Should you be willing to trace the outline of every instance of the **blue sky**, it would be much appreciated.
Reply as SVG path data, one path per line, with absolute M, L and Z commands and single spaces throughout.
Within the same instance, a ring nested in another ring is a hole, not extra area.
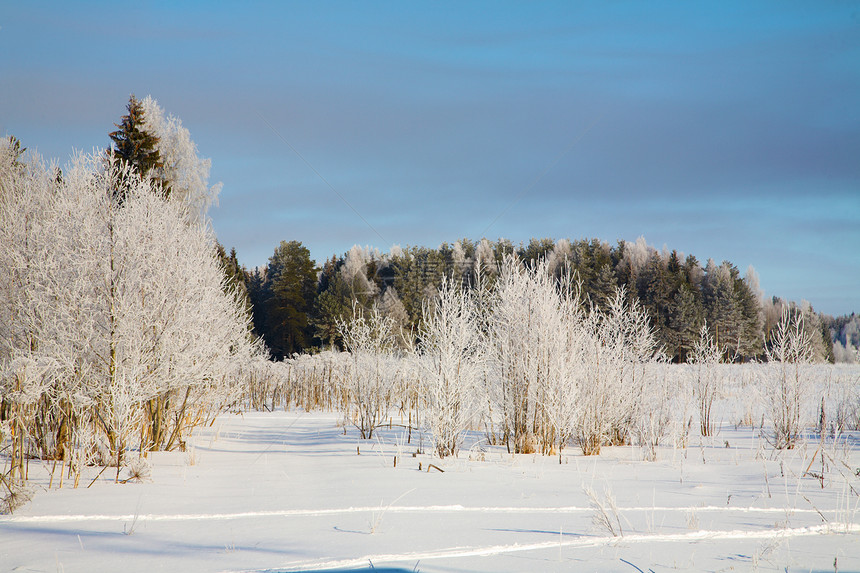
M 318 262 L 357 243 L 387 250 L 392 244 L 433 246 L 460 238 L 505 237 L 517 243 L 535 237 L 645 240 L 699 257 L 730 260 L 742 270 L 754 264 L 766 294 L 811 301 L 816 309 L 836 315 L 860 310 L 860 5 L 852 2 L 589 3 L 411 2 L 134 3 L 5 2 L 0 19 L 0 133 L 13 134 L 45 156 L 66 161 L 73 149 L 103 148 L 131 93 L 154 96 L 165 110 L 181 118 L 203 155 L 213 159 L 212 180 L 224 182 L 220 205 L 210 213 L 218 236 L 247 266 L 263 265 L 281 240 L 302 240 Z M 284 143 L 285 139 L 337 190 L 336 194 Z M 362 216 L 357 216 L 337 195 L 342 195 Z

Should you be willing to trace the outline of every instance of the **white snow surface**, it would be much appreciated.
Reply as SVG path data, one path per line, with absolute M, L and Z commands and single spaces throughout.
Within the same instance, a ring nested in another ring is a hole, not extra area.
M 398 420 L 372 440 L 360 440 L 354 427 L 343 427 L 341 414 L 298 411 L 223 415 L 210 427 L 195 431 L 188 451 L 151 454 L 152 475 L 143 482 L 114 483 L 111 469 L 94 480 L 100 468 L 90 468 L 75 490 L 67 480 L 59 489 L 59 467 L 49 488 L 52 464 L 30 462 L 31 502 L 9 515 L 0 515 L 0 571 L 92 571 L 277 572 L 322 570 L 456 572 L 479 571 L 794 571 L 860 571 L 860 479 L 853 471 L 860 466 L 860 449 L 851 435 L 841 444 L 824 444 L 829 454 L 839 456 L 823 482 L 803 472 L 815 471 L 819 441 L 813 435 L 797 449 L 775 453 L 757 429 L 724 424 L 715 438 L 695 438 L 687 448 L 660 447 L 657 462 L 643 462 L 638 447 L 604 447 L 600 456 L 583 457 L 574 446 L 553 457 L 508 454 L 502 446 L 489 446 L 479 433 L 471 434 L 457 458 L 436 459 L 427 440 L 413 431 L 411 444 Z M 594 522 L 597 511 L 585 489 L 590 488 L 622 534 L 615 536 Z

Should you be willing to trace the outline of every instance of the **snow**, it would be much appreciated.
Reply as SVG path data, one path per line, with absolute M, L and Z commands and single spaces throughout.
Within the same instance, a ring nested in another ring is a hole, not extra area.
M 644 462 L 639 447 L 605 447 L 599 456 L 583 457 L 577 447 L 567 447 L 559 456 L 513 455 L 471 433 L 458 457 L 437 458 L 426 436 L 407 443 L 403 427 L 381 428 L 373 440 L 359 440 L 356 428 L 343 426 L 341 414 L 297 411 L 221 415 L 211 427 L 197 429 L 186 452 L 152 453 L 150 478 L 141 483 L 114 484 L 110 470 L 92 482 L 100 468 L 88 468 L 77 489 L 59 485 L 59 467 L 49 488 L 52 464 L 30 461 L 31 502 L 10 515 L 0 516 L 0 571 L 184 571 L 263 572 L 328 570 L 465 571 L 637 571 L 693 570 L 832 571 L 860 570 L 860 496 L 860 479 L 853 473 L 860 464 L 856 436 L 843 444 L 824 444 L 830 454 L 841 455 L 822 485 L 817 478 L 802 476 L 817 452 L 819 441 L 812 435 L 797 448 L 776 453 L 755 428 L 722 424 L 714 438 L 694 438 L 686 450 L 660 446 L 657 461 Z M 594 522 L 600 503 L 622 535 L 615 537 Z

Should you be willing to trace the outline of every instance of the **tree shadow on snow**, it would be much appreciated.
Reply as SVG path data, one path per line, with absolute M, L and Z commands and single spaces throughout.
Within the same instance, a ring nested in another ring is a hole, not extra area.
M 551 535 L 557 537 L 561 536 L 566 537 L 591 537 L 591 536 L 573 532 L 567 532 L 556 530 L 555 531 L 549 530 L 530 529 L 510 528 L 485 528 L 484 531 L 506 532 L 519 533 L 517 534 L 526 533 L 542 534 Z
M 194 449 L 203 452 L 209 451 L 248 454 L 259 454 L 280 451 L 300 452 L 304 455 L 323 456 L 342 453 L 344 439 L 342 429 L 334 427 L 321 430 L 317 429 L 295 428 L 287 426 L 278 429 L 266 428 L 251 428 L 236 432 L 228 430 L 214 438 L 210 436 L 195 437 Z M 238 450 L 234 444 L 244 444 Z

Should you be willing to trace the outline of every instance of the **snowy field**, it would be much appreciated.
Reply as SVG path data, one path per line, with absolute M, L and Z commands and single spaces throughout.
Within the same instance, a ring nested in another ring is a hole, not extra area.
M 723 424 L 715 438 L 694 438 L 687 449 L 660 448 L 657 462 L 644 462 L 637 447 L 604 447 L 600 456 L 582 456 L 578 448 L 569 447 L 559 456 L 509 455 L 503 447 L 487 446 L 476 433 L 456 458 L 434 458 L 426 440 L 413 433 L 410 444 L 403 428 L 384 428 L 374 440 L 360 440 L 354 427 L 344 428 L 340 414 L 294 411 L 220 416 L 212 427 L 196 430 L 187 451 L 151 454 L 152 473 L 146 481 L 115 484 L 109 470 L 92 482 L 99 468 L 88 468 L 78 488 L 58 487 L 58 475 L 49 489 L 51 466 L 32 462 L 29 469 L 32 501 L 12 514 L 0 516 L 0 571 L 246 571 L 379 570 L 439 572 L 482 571 L 860 571 L 860 480 L 852 470 L 860 467 L 860 454 L 854 435 L 824 446 L 834 460 L 823 482 L 814 476 L 820 443 L 813 434 L 797 448 L 776 453 L 754 428 Z

